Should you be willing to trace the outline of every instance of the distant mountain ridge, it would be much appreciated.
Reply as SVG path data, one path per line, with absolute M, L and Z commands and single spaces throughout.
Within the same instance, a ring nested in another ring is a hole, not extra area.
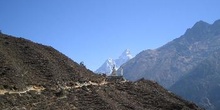
M 161 86 L 154 82 L 144 79 L 134 82 L 126 81 L 122 79 L 120 80 L 115 80 L 105 76 L 95 74 L 84 66 L 76 63 L 63 54 L 51 47 L 38 44 L 26 39 L 9 36 L 4 34 L 0 34 L 0 110 L 77 110 L 147 110 L 175 110 L 173 109 L 202 110 L 198 106 L 193 103 L 184 100 L 169 92 Z
M 124 71 L 124 75 L 126 79 L 132 80 L 136 80 L 143 77 L 147 79 L 154 80 L 158 82 L 165 87 L 168 88 L 171 86 L 183 76 L 205 59 L 211 54 L 220 48 L 220 20 L 216 20 L 213 24 L 209 24 L 203 21 L 198 22 L 191 28 L 186 30 L 186 32 L 181 37 L 177 38 L 163 46 L 157 49 L 153 50 L 147 50 L 143 51 L 130 60 L 121 67 Z
M 217 50 L 217 51 L 210 55 L 207 59 L 203 61 L 193 69 L 186 75 L 183 77 L 172 86 L 170 87 L 172 88 L 168 89 L 186 99 L 192 101 L 196 103 L 202 107 L 206 108 L 208 110 L 219 110 L 220 108 L 220 94 L 219 96 L 220 90 L 220 50 Z
M 106 75 L 110 75 L 112 71 L 113 66 L 115 66 L 116 70 L 123 64 L 129 60 L 133 58 L 129 49 L 126 49 L 119 57 L 118 59 L 114 59 L 110 58 L 105 61 L 102 65 L 102 66 L 98 68 L 95 72 L 96 73 L 105 73 Z

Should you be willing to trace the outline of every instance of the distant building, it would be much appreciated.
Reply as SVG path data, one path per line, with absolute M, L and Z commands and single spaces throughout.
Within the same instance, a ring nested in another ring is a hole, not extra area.
M 117 76 L 117 71 L 116 73 L 115 64 L 112 69 L 112 72 L 110 76 Z
M 117 74 L 117 70 L 116 72 L 115 66 L 113 66 L 111 75 L 107 77 L 107 81 L 110 82 L 118 82 L 125 81 L 124 77 L 123 76 L 123 71 L 122 69 L 121 74 L 119 77 Z

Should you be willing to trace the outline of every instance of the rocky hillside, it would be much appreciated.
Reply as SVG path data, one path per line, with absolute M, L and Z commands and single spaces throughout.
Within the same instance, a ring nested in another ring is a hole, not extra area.
M 209 24 L 205 22 L 201 21 L 197 22 L 194 26 L 186 31 L 185 34 L 178 38 L 157 49 L 153 50 L 147 50 L 143 51 L 137 55 L 132 59 L 120 67 L 122 67 L 124 71 L 124 76 L 128 79 L 132 80 L 136 80 L 143 77 L 147 79 L 155 80 L 160 84 L 167 88 L 171 86 L 183 76 L 205 59 L 211 54 L 220 48 L 220 20 L 216 20 L 213 24 Z
M 156 83 L 143 79 L 136 82 L 131 82 L 123 80 L 111 81 L 106 79 L 110 78 L 99 75 L 93 73 L 82 65 L 76 63 L 51 47 L 38 44 L 22 38 L 16 38 L 8 35 L 0 34 L 0 100 L 0 109 L 3 110 L 31 109 L 38 110 L 56 109 L 71 110 L 111 110 L 127 110 L 131 109 L 142 110 L 190 110 L 196 110 L 200 109 L 194 104 L 181 99 L 163 88 Z
M 201 106 L 202 106 L 208 110 L 220 110 L 220 94 L 219 96 L 220 90 L 220 50 L 218 51 L 217 51 L 213 54 L 209 56 L 206 60 L 201 63 L 191 71 L 185 76 L 175 83 L 170 89 L 173 92 L 188 100 L 190 100 L 196 103 Z

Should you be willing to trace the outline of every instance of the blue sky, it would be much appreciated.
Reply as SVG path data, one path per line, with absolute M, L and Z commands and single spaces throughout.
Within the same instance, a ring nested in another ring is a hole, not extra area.
M 0 29 L 3 33 L 32 40 L 32 41 L 51 46 L 63 53 L 75 61 L 78 62 L 84 61 L 84 62 L 88 69 L 95 70 L 109 57 L 116 58 L 126 49 L 129 48 L 134 56 L 143 50 L 150 49 L 155 49 L 180 36 L 184 33 L 186 29 L 192 27 L 197 21 L 202 20 L 211 23 L 220 18 L 220 1 L 218 0 L 173 0 L 97 0 L 0 0 L 1 9 L 0 10 Z

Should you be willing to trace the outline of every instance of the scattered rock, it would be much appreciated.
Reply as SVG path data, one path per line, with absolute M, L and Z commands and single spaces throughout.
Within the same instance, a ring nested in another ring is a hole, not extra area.
M 51 47 L 35 43 L 31 41 L 2 34 L 0 34 L 0 59 L 2 60 L 0 64 L 0 90 L 0 94 L 0 109 L 37 109 L 41 110 L 58 109 L 73 110 L 71 109 L 82 110 L 134 110 L 132 109 L 141 110 L 155 110 L 159 109 L 164 110 L 182 109 L 193 110 L 200 110 L 200 108 L 194 104 L 181 99 L 157 84 L 147 80 L 141 80 L 137 82 L 130 82 L 120 78 L 108 78 L 104 76 L 95 74 L 91 71 L 73 61 L 61 53 Z M 6 41 L 10 45 L 4 45 Z

